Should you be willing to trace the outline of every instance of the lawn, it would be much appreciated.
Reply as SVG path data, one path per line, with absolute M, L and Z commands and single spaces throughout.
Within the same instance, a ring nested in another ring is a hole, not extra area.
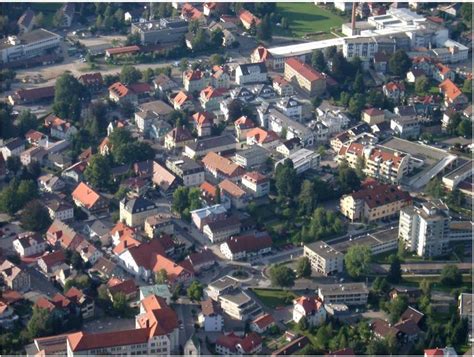
M 251 289 L 256 294 L 263 304 L 270 308 L 274 309 L 279 306 L 284 306 L 289 304 L 285 302 L 287 296 L 291 294 L 292 298 L 297 297 L 293 293 L 282 290 L 266 289 Z
M 345 19 L 311 3 L 278 2 L 277 6 L 277 10 L 282 16 L 287 18 L 291 34 L 285 33 L 281 28 L 282 35 L 290 35 L 294 37 L 302 37 L 309 33 L 314 33 L 323 32 L 330 35 L 331 28 L 335 27 L 339 28 L 345 22 Z
M 432 284 L 432 288 L 436 290 L 444 291 L 449 292 L 456 288 L 452 287 L 446 286 L 440 283 L 440 276 L 427 276 L 423 277 L 421 276 L 417 276 L 413 277 L 404 275 L 403 278 L 403 284 L 415 286 L 418 286 L 422 280 L 427 280 Z M 463 274 L 462 276 L 463 280 L 462 287 L 466 287 L 470 291 L 472 291 L 472 274 Z

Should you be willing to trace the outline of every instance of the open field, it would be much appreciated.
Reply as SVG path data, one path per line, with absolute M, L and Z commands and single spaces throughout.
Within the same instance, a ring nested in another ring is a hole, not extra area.
M 282 290 L 264 289 L 251 289 L 256 294 L 263 304 L 270 308 L 275 308 L 279 306 L 289 305 L 285 303 L 285 298 L 289 295 L 295 296 L 293 293 Z
M 329 38 L 334 36 L 330 36 L 331 28 L 336 27 L 340 28 L 340 26 L 346 21 L 341 17 L 336 15 L 327 10 L 317 6 L 312 3 L 302 3 L 284 2 L 277 4 L 277 10 L 282 16 L 287 18 L 289 26 L 291 30 L 289 35 L 296 37 L 302 37 L 309 33 L 324 32 Z

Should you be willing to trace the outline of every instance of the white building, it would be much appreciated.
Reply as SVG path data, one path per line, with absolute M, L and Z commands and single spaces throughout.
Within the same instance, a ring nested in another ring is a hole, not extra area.
M 250 172 L 244 175 L 241 182 L 245 189 L 253 194 L 254 197 L 262 197 L 268 195 L 270 191 L 270 182 L 268 178 L 256 171 Z
M 200 325 L 204 330 L 206 332 L 215 332 L 222 331 L 224 324 L 224 320 L 222 315 L 221 310 L 217 303 L 213 300 L 209 298 L 209 299 L 201 302 L 201 312 L 198 316 L 198 321 Z
M 38 233 L 30 232 L 26 232 L 18 235 L 18 236 L 13 242 L 13 247 L 16 252 L 22 257 L 26 257 L 31 256 L 42 253 L 46 250 L 47 244 L 46 240 L 41 237 Z
M 235 73 L 235 80 L 238 85 L 254 84 L 261 83 L 265 83 L 267 80 L 267 69 L 264 63 L 250 63 L 246 64 L 241 64 L 236 68 Z
M 298 174 L 300 174 L 306 171 L 311 169 L 315 169 L 319 168 L 320 164 L 320 155 L 314 151 L 303 148 L 290 155 L 287 159 L 283 159 L 279 161 L 275 164 L 275 167 L 280 164 L 284 163 L 284 161 L 288 159 L 293 162 L 293 166 Z
M 316 271 L 325 275 L 337 274 L 343 272 L 343 264 L 344 254 L 338 251 L 327 244 L 323 242 L 315 242 L 304 246 L 304 250 L 303 255 L 309 259 L 312 269 Z
M 262 312 L 260 306 L 246 293 L 243 290 L 237 289 L 225 294 L 220 296 L 219 299 L 220 304 L 223 311 L 232 318 L 242 321 L 256 317 Z
M 324 304 L 334 304 L 357 305 L 366 305 L 368 297 L 369 291 L 365 283 L 345 283 L 341 284 L 323 284 L 319 285 L 318 290 L 318 294 L 319 298 L 323 300 Z
M 405 207 L 400 211 L 399 230 L 399 238 L 404 242 L 405 246 L 409 251 L 414 252 L 419 256 L 428 257 L 432 257 L 444 254 L 449 249 L 449 229 L 450 219 L 448 207 L 440 200 L 431 201 L 423 203 L 420 208 L 413 206 Z
M 324 305 L 322 301 L 316 298 L 312 298 L 304 296 L 301 296 L 293 301 L 293 321 L 297 323 L 303 318 L 305 318 L 311 327 L 316 326 L 320 326 L 325 322 L 327 314 Z

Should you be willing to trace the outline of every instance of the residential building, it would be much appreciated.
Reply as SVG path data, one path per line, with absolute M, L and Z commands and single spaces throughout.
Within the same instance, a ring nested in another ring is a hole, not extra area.
M 221 201 L 225 204 L 228 202 L 233 208 L 237 209 L 241 209 L 246 207 L 251 198 L 249 194 L 235 183 L 228 179 L 224 179 L 217 185 L 220 189 L 220 195 Z
M 185 20 L 178 17 L 173 17 L 171 18 L 161 18 L 160 20 L 137 22 L 131 24 L 131 33 L 137 33 L 140 38 L 141 45 L 154 45 L 160 43 L 178 43 L 180 39 L 182 39 L 188 30 L 188 24 Z
M 249 11 L 245 9 L 243 9 L 239 12 L 238 16 L 241 22 L 245 29 L 249 30 L 252 26 L 258 26 L 261 22 L 261 20 Z
M 36 23 L 35 19 L 35 15 L 34 11 L 29 8 L 20 16 L 20 17 L 17 22 L 17 23 L 19 30 L 19 34 L 21 35 L 25 33 L 30 32 L 34 27 Z
M 343 283 L 341 284 L 323 284 L 319 285 L 318 290 L 318 295 L 322 300 L 325 304 L 335 304 L 356 305 L 366 305 L 368 297 L 369 291 L 365 283 Z
M 183 126 L 184 127 L 177 127 L 168 132 L 165 137 L 165 141 L 164 145 L 167 150 L 172 150 L 178 148 L 184 148 L 187 144 L 192 143 L 194 139 L 191 132 L 187 128 Z
M 242 64 L 238 65 L 235 71 L 235 80 L 237 84 L 241 86 L 249 84 L 263 83 L 267 83 L 267 69 L 264 63 L 250 63 L 246 64 Z
M 299 138 L 296 137 L 285 141 L 280 145 L 276 148 L 276 151 L 283 155 L 283 156 L 287 158 L 293 153 L 302 148 L 302 146 Z
M 46 233 L 46 238 L 49 244 L 53 247 L 60 247 L 63 249 L 68 249 L 75 250 L 79 245 L 85 238 L 80 234 L 78 234 L 75 230 L 65 223 L 56 218 L 48 229 Z
M 37 262 L 38 266 L 44 274 L 50 274 L 54 272 L 57 268 L 65 263 L 66 258 L 65 257 L 64 250 L 60 249 L 50 253 L 47 253 L 40 258 L 39 258 Z
M 405 243 L 405 247 L 410 251 L 424 257 L 432 257 L 444 254 L 449 249 L 449 231 L 450 217 L 448 207 L 440 200 L 435 200 L 423 203 L 420 207 L 413 206 L 405 207 L 400 211 L 399 232 L 399 239 Z
M 104 81 L 103 83 L 103 78 L 101 72 L 96 72 L 94 73 L 86 73 L 79 76 L 78 81 L 86 87 L 91 93 L 95 93 L 99 92 L 103 89 Z
M 461 293 L 458 298 L 458 305 L 459 315 L 461 319 L 465 318 L 468 322 L 469 338 L 472 342 L 473 337 L 472 332 L 473 334 L 473 294 L 467 293 Z
M 296 353 L 301 350 L 309 344 L 310 342 L 307 336 L 302 336 L 296 338 L 292 340 L 286 340 L 291 342 L 278 349 L 272 352 L 271 356 L 281 356 L 292 355 Z
M 216 353 L 220 355 L 226 356 L 233 355 L 259 355 L 262 349 L 262 344 L 263 340 L 257 333 L 251 332 L 244 337 L 240 337 L 232 333 L 218 337 L 216 341 Z
M 152 182 L 155 188 L 159 188 L 164 195 L 170 196 L 174 190 L 178 185 L 178 179 L 169 171 L 164 167 L 156 162 L 153 162 L 153 171 Z
M 170 235 L 174 234 L 174 224 L 172 218 L 174 217 L 170 214 L 166 213 L 157 213 L 159 214 L 149 216 L 145 219 L 144 226 L 144 231 L 147 237 L 151 239 L 158 236 L 162 234 L 166 234 Z
M 216 221 L 224 219 L 227 211 L 225 207 L 221 204 L 217 204 L 215 205 L 201 208 L 190 212 L 192 220 L 196 227 L 200 230 L 202 230 L 206 224 Z
M 261 120 L 267 123 L 268 129 L 275 132 L 280 134 L 286 130 L 286 136 L 282 139 L 291 139 L 295 137 L 299 139 L 303 147 L 308 146 L 312 146 L 314 143 L 314 134 L 310 128 L 275 109 L 271 107 L 265 115 Z
M 36 147 L 34 146 L 26 150 L 21 153 L 20 158 L 21 163 L 23 166 L 27 166 L 32 163 L 37 163 L 40 165 L 42 165 L 47 154 L 46 150 L 40 147 Z
M 383 92 L 386 97 L 392 100 L 396 103 L 400 102 L 403 97 L 405 97 L 405 87 L 403 83 L 399 82 L 389 82 L 383 86 Z
M 230 77 L 229 70 L 227 66 L 214 66 L 212 69 L 212 74 L 210 78 L 211 82 L 209 83 L 215 88 L 222 88 L 229 89 L 230 85 Z M 231 35 L 231 38 L 227 39 L 233 42 L 235 41 L 232 39 L 233 35 Z M 224 39 L 224 43 L 226 39 L 224 37 Z M 230 33 L 230 32 L 226 30 L 226 31 Z M 226 37 L 225 35 L 223 36 Z
M 208 285 L 205 289 L 205 296 L 206 296 L 216 302 L 219 302 L 219 297 L 232 291 L 239 287 L 239 282 L 230 276 L 226 275 L 208 284 Z
M 421 129 L 420 122 L 416 116 L 398 116 L 391 118 L 390 125 L 390 129 L 401 138 L 417 139 L 420 134 Z
M 166 162 L 166 167 L 177 176 L 182 180 L 184 186 L 188 187 L 199 185 L 205 181 L 204 172 L 204 168 L 194 160 L 188 158 L 184 156 L 178 159 L 173 159 L 169 158 Z
M 247 133 L 254 128 L 255 128 L 255 124 L 251 119 L 246 116 L 241 116 L 241 117 L 237 119 L 234 123 L 236 134 L 236 136 L 239 141 L 245 140 L 246 138 Z
M 207 136 L 211 135 L 212 128 L 214 120 L 214 118 L 212 114 L 206 111 L 202 112 L 198 112 L 192 115 L 192 122 L 193 126 L 196 131 L 198 136 L 200 137 Z M 219 102 L 217 102 L 217 106 L 219 106 Z
M 285 160 L 291 160 L 293 164 L 294 169 L 295 169 L 298 175 L 308 170 L 313 169 L 318 169 L 320 165 L 320 155 L 314 151 L 304 148 L 298 150 L 292 154 L 287 158 L 281 160 L 276 163 L 275 167 L 285 162 Z
M 216 255 L 212 251 L 212 250 L 205 247 L 205 248 L 199 251 L 192 253 L 187 256 L 186 260 L 192 267 L 194 272 L 197 274 L 214 266 L 217 264 L 217 259 Z
M 323 94 L 326 90 L 326 80 L 324 76 L 319 72 L 314 69 L 310 66 L 306 64 L 302 61 L 295 57 L 288 59 L 285 63 L 284 72 L 284 76 L 285 80 L 291 83 L 296 85 L 310 95 L 319 95 Z
M 340 200 L 340 209 L 341 213 L 352 221 L 363 221 L 368 223 L 398 216 L 401 209 L 411 203 L 411 198 L 408 193 L 400 190 L 397 186 L 388 184 L 379 184 L 375 181 L 369 181 L 364 184 L 360 190 L 343 196 Z
M 137 83 L 125 85 L 120 82 L 117 82 L 108 87 L 109 95 L 109 99 L 114 102 L 119 103 L 125 102 L 138 103 L 139 99 L 149 96 L 152 90 L 152 88 L 149 84 L 145 83 Z
M 201 90 L 199 100 L 202 107 L 206 111 L 214 111 L 219 109 L 220 103 L 225 98 L 227 91 L 225 88 L 216 88 L 209 86 Z
M 235 216 L 231 216 L 223 219 L 207 223 L 203 228 L 203 233 L 213 244 L 221 242 L 236 234 L 240 233 L 241 228 L 241 224 L 240 220 Z
M 446 79 L 438 86 L 439 90 L 444 96 L 444 102 L 446 107 L 453 106 L 460 106 L 464 105 L 468 103 L 468 99 L 456 85 L 450 79 Z
M 3 158 L 6 162 L 9 157 L 15 156 L 19 157 L 21 154 L 25 149 L 25 143 L 24 139 L 16 138 L 8 140 L 2 147 L 1 150 L 3 157 Z
M 46 250 L 47 244 L 46 240 L 43 239 L 39 233 L 29 232 L 19 233 L 16 239 L 12 242 L 14 250 L 22 257 L 27 257 L 32 256 L 43 253 Z
M 8 260 L 4 260 L 0 265 L 0 278 L 2 279 L 5 286 L 12 290 L 23 292 L 30 290 L 30 275 L 26 270 L 21 268 Z
M 94 317 L 95 311 L 95 306 L 94 299 L 84 294 L 84 292 L 73 286 L 65 294 L 65 298 L 69 300 L 74 305 L 79 309 L 81 315 L 84 320 L 86 320 Z
M 304 317 L 307 321 L 309 326 L 313 327 L 322 325 L 326 320 L 327 313 L 324 306 L 323 301 L 317 298 L 313 298 L 302 296 L 293 301 L 293 312 L 292 316 L 293 321 L 297 323 Z
M 327 244 L 323 242 L 316 242 L 305 245 L 304 248 L 303 255 L 309 259 L 312 269 L 326 276 L 343 272 L 343 264 L 344 254 L 336 250 Z
M 146 135 L 151 129 L 151 125 L 156 121 L 166 121 L 170 119 L 170 116 L 173 111 L 172 107 L 166 103 L 160 100 L 155 100 L 157 101 L 147 102 L 142 104 L 138 107 L 139 111 L 135 115 L 135 123 L 140 131 Z
M 52 220 L 58 219 L 62 221 L 68 221 L 74 218 L 74 209 L 73 205 L 66 201 L 65 201 L 59 197 L 57 198 L 48 199 L 43 203 L 48 211 L 49 215 Z
M 257 233 L 249 235 L 235 236 L 230 238 L 224 243 L 220 245 L 220 250 L 225 257 L 230 260 L 242 260 L 246 259 L 249 260 L 260 257 L 265 254 L 271 252 L 273 243 L 271 237 L 265 232 L 261 233 Z
M 249 172 L 245 174 L 242 178 L 242 185 L 255 197 L 263 197 L 269 194 L 270 190 L 270 180 L 265 176 L 256 171 L 252 171 L 254 172 Z
M 206 332 L 215 332 L 222 331 L 224 326 L 224 322 L 221 309 L 219 305 L 212 299 L 209 298 L 201 302 L 201 311 L 198 317 L 198 321 L 200 325 L 204 330 Z
M 156 91 L 161 94 L 164 95 L 170 92 L 179 88 L 178 84 L 172 79 L 168 76 L 162 73 L 155 77 L 153 81 L 154 86 Z
M 293 86 L 282 76 L 276 76 L 273 80 L 273 87 L 276 92 L 277 92 L 279 96 L 284 97 L 289 97 L 295 94 Z
M 185 90 L 189 93 L 199 92 L 209 85 L 210 80 L 205 72 L 198 70 L 200 69 L 194 70 L 189 70 L 183 72 L 183 86 Z
M 54 86 L 47 86 L 45 87 L 34 88 L 28 89 L 20 89 L 16 91 L 12 95 L 8 96 L 8 102 L 12 105 L 26 104 L 40 102 L 50 102 L 54 98 L 55 88 Z
M 235 163 L 244 168 L 247 169 L 258 166 L 264 164 L 268 160 L 269 156 L 269 152 L 263 148 L 257 145 L 254 145 L 249 148 L 236 152 L 234 159 Z
M 137 198 L 133 198 L 131 199 L 125 198 L 120 201 L 120 221 L 124 222 L 130 227 L 140 226 L 144 224 L 146 218 L 150 216 L 158 214 L 158 208 L 155 203 L 144 198 L 139 197 Z
M 368 108 L 370 109 L 365 109 L 362 113 L 362 121 L 363 121 L 370 125 L 378 124 L 384 121 L 385 119 L 385 114 L 384 110 L 379 109 L 375 108 Z
M 32 129 L 31 129 L 25 134 L 25 138 L 29 144 L 45 148 L 48 148 L 49 144 L 49 139 L 47 135 L 36 130 Z
M 297 121 L 301 121 L 303 117 L 303 113 L 304 105 L 298 100 L 292 97 L 286 97 L 279 99 L 276 103 L 276 108 L 284 114 L 292 119 Z
M 252 129 L 247 133 L 246 138 L 246 142 L 248 146 L 257 145 L 261 147 L 266 149 L 271 150 L 275 149 L 280 143 L 280 138 L 277 133 L 271 130 L 266 130 L 259 127 L 255 127 L 257 128 Z
M 236 289 L 224 294 L 219 296 L 219 301 L 223 312 L 232 318 L 237 320 L 244 321 L 249 319 L 253 319 L 258 316 L 261 312 L 261 308 L 247 293 L 240 289 Z
M 83 240 L 76 248 L 75 250 L 80 256 L 84 262 L 84 263 L 94 265 L 97 261 L 103 255 L 101 251 L 92 244 L 85 240 Z
M 65 184 L 63 180 L 59 177 L 52 174 L 47 174 L 40 176 L 37 180 L 38 186 L 41 191 L 52 193 L 55 192 L 59 192 L 63 190 L 65 186 Z
M 221 179 L 228 179 L 233 181 L 237 181 L 244 173 L 244 169 L 231 161 L 231 160 L 224 157 L 213 152 L 208 152 L 206 156 L 201 160 L 206 170 L 215 177 Z
M 259 334 L 263 334 L 268 331 L 271 327 L 276 326 L 276 322 L 272 315 L 266 313 L 261 316 L 258 317 L 251 322 L 250 326 L 250 330 Z
M 18 36 L 8 36 L 1 40 L 0 47 L 0 63 L 5 63 L 3 64 L 14 62 L 21 61 L 45 54 L 48 52 L 53 51 L 60 47 L 62 36 L 42 28 L 21 34 Z
M 184 155 L 192 159 L 202 157 L 211 152 L 216 153 L 222 154 L 229 153 L 233 153 L 236 148 L 236 142 L 234 137 L 228 134 L 224 134 L 219 136 L 214 136 L 207 138 L 203 138 L 187 143 L 184 150 Z
M 189 357 L 192 356 L 200 356 L 201 354 L 201 343 L 199 339 L 199 337 L 198 339 L 194 333 L 186 342 L 183 349 L 183 356 Z
M 425 349 L 424 352 L 424 357 L 458 357 L 458 355 L 456 351 L 453 347 L 445 347 L 445 348 Z M 456 4 L 458 3 L 454 4 L 452 5 L 458 5 Z
M 109 203 L 107 199 L 97 192 L 87 184 L 83 182 L 80 182 L 71 194 L 74 202 L 76 205 L 86 211 L 89 215 L 93 214 L 97 214 L 104 213 L 108 211 Z

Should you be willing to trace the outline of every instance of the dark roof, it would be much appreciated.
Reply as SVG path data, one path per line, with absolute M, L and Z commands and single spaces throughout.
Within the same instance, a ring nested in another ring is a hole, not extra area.
M 260 62 L 258 63 L 252 63 L 240 64 L 239 66 L 241 70 L 243 75 L 248 75 L 256 69 L 258 69 L 259 73 L 267 73 L 267 68 L 265 64 L 266 63 Z
M 208 225 L 212 232 L 219 231 L 225 229 L 229 227 L 238 226 L 240 226 L 240 219 L 236 216 L 231 216 L 221 220 L 216 221 L 212 222 L 209 222 Z
M 155 203 L 147 199 L 139 197 L 140 198 L 128 199 L 124 199 L 123 202 L 125 206 L 125 209 L 133 214 L 154 209 L 157 207 Z
M 287 140 L 284 142 L 283 143 L 284 146 L 290 150 L 291 150 L 297 146 L 301 143 L 299 138 L 295 137 L 294 138 Z
M 286 345 L 285 345 L 279 349 L 273 352 L 272 351 L 272 356 L 288 355 L 292 355 L 303 348 L 307 345 L 308 345 L 309 341 L 308 337 L 304 336 L 300 336 L 302 337 L 297 338 Z
M 17 25 L 22 25 L 26 27 L 29 27 L 31 23 L 35 16 L 35 13 L 29 8 L 28 8 L 19 19 L 17 23 L 19 24 Z
M 409 306 L 402 315 L 401 314 L 400 320 L 404 321 L 409 319 L 414 321 L 417 325 L 423 319 L 424 315 L 423 313 L 417 310 L 410 306 Z
M 48 98 L 54 98 L 55 88 L 54 86 L 48 86 L 46 87 L 35 88 L 29 89 L 21 89 L 16 92 L 16 95 L 22 100 L 31 101 L 36 100 L 40 100 Z
M 241 252 L 253 252 L 258 251 L 262 249 L 267 248 L 272 246 L 272 240 L 270 236 L 266 232 L 264 233 L 256 234 L 233 237 L 229 238 L 226 242 L 228 246 L 230 251 L 234 254 Z
M 222 135 L 220 136 L 212 137 L 195 141 L 187 145 L 191 149 L 197 151 L 207 150 L 226 145 L 235 144 L 236 142 L 234 137 L 230 135 Z
M 17 138 L 12 139 L 5 143 L 5 147 L 9 149 L 11 151 L 16 149 L 20 147 L 25 145 L 25 141 L 22 139 L 17 137 Z

